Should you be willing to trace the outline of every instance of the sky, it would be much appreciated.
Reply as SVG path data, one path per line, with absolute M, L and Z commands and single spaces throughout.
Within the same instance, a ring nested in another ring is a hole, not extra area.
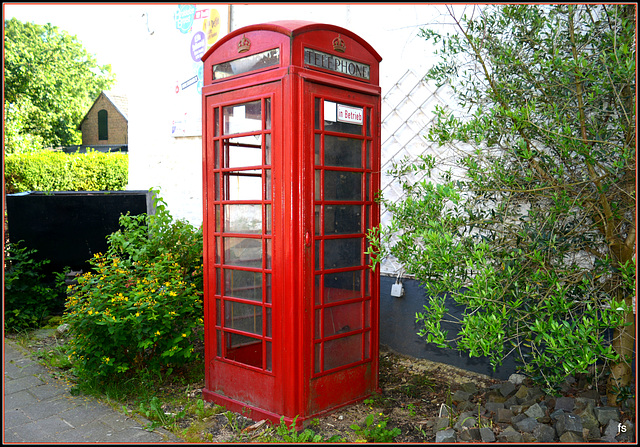
M 110 4 L 102 3 L 93 4 L 63 3 L 3 3 L 4 16 L 5 20 L 15 17 L 22 22 L 32 22 L 39 25 L 49 23 L 77 37 L 87 51 L 95 55 L 100 65 L 110 64 L 118 82 L 116 89 L 126 90 L 134 73 L 129 72 L 128 68 L 131 58 L 136 57 L 135 51 L 129 51 L 131 45 L 147 33 L 146 17 L 143 15 L 149 4 L 119 3 Z

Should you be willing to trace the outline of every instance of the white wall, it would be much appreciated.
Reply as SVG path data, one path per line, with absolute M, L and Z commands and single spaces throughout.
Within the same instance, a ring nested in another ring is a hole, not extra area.
M 139 74 L 135 88 L 129 89 L 130 118 L 129 122 L 130 178 L 129 189 L 159 188 L 174 217 L 186 219 L 197 225 L 202 222 L 201 136 L 181 137 L 172 136 L 170 129 L 174 120 L 180 116 L 183 106 L 173 88 L 186 77 L 183 72 L 191 63 L 184 58 L 184 40 L 175 26 L 175 15 L 178 11 L 178 4 L 152 4 L 146 8 L 149 30 L 134 51 L 138 56 L 135 60 Z M 383 59 L 381 66 L 381 84 L 383 97 L 410 67 L 417 73 L 423 73 L 432 62 L 430 50 L 422 38 L 418 37 L 419 27 L 439 21 L 438 7 L 430 5 L 393 4 L 353 5 L 337 4 L 300 5 L 236 4 L 230 6 L 217 4 L 196 6 L 201 9 L 209 8 L 218 10 L 222 20 L 221 35 L 227 30 L 229 15 L 231 31 L 252 24 L 291 19 L 312 21 L 340 26 L 351 30 L 370 43 Z M 196 108 L 201 106 L 196 98 Z M 190 103 L 194 104 L 193 98 L 189 98 Z
M 218 38 L 225 34 L 228 28 L 228 4 L 196 4 L 195 9 L 198 18 L 194 19 L 190 31 L 182 32 L 179 28 L 182 7 L 192 7 L 195 5 L 162 4 L 152 4 L 148 6 L 140 5 L 142 11 L 140 25 L 144 36 L 135 42 L 135 47 L 123 50 L 137 53 L 134 63 L 137 74 L 128 90 L 129 104 L 129 190 L 159 189 L 160 195 L 167 203 L 170 211 L 175 218 L 185 219 L 195 225 L 200 225 L 202 221 L 202 157 L 201 134 L 201 97 L 198 83 L 202 84 L 201 69 L 203 62 L 194 60 L 191 54 L 191 45 L 194 35 L 199 31 L 205 32 L 205 21 L 216 16 L 220 17 Z M 218 40 L 214 38 L 201 50 L 205 50 Z

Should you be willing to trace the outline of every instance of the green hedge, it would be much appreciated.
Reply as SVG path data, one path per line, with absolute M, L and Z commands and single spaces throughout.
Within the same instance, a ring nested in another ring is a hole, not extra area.
M 85 154 L 68 154 L 63 152 L 45 151 L 24 153 L 7 154 L 5 158 L 5 185 L 7 194 L 31 191 L 105 191 L 124 190 L 128 182 L 128 155 L 120 153 L 103 153 L 92 151 Z

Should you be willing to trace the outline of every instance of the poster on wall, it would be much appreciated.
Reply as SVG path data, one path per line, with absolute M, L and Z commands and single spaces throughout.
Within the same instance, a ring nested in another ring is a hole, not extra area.
M 171 127 L 171 136 L 176 137 L 201 136 L 202 132 L 201 122 L 202 116 L 201 96 L 203 83 L 203 65 L 201 58 L 210 47 L 226 34 L 228 26 L 228 5 L 209 5 L 185 4 L 176 6 L 172 25 L 176 46 L 179 52 L 175 57 L 178 70 L 175 82 L 172 87 L 175 97 Z

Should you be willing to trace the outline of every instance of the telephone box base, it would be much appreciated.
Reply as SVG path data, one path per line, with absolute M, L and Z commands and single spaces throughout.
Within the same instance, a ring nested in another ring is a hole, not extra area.
M 214 392 L 204 388 L 202 394 L 204 400 L 222 406 L 228 411 L 236 412 L 255 421 L 267 420 L 274 425 L 279 425 L 283 416 L 268 411 Z M 295 418 L 296 428 L 300 429 L 304 428 L 305 422 L 320 417 L 333 413 L 344 407 L 356 404 L 370 397 L 370 394 L 341 404 L 337 406 L 306 417 L 298 416 L 297 418 L 284 416 L 283 420 L 287 427 L 291 426 Z

